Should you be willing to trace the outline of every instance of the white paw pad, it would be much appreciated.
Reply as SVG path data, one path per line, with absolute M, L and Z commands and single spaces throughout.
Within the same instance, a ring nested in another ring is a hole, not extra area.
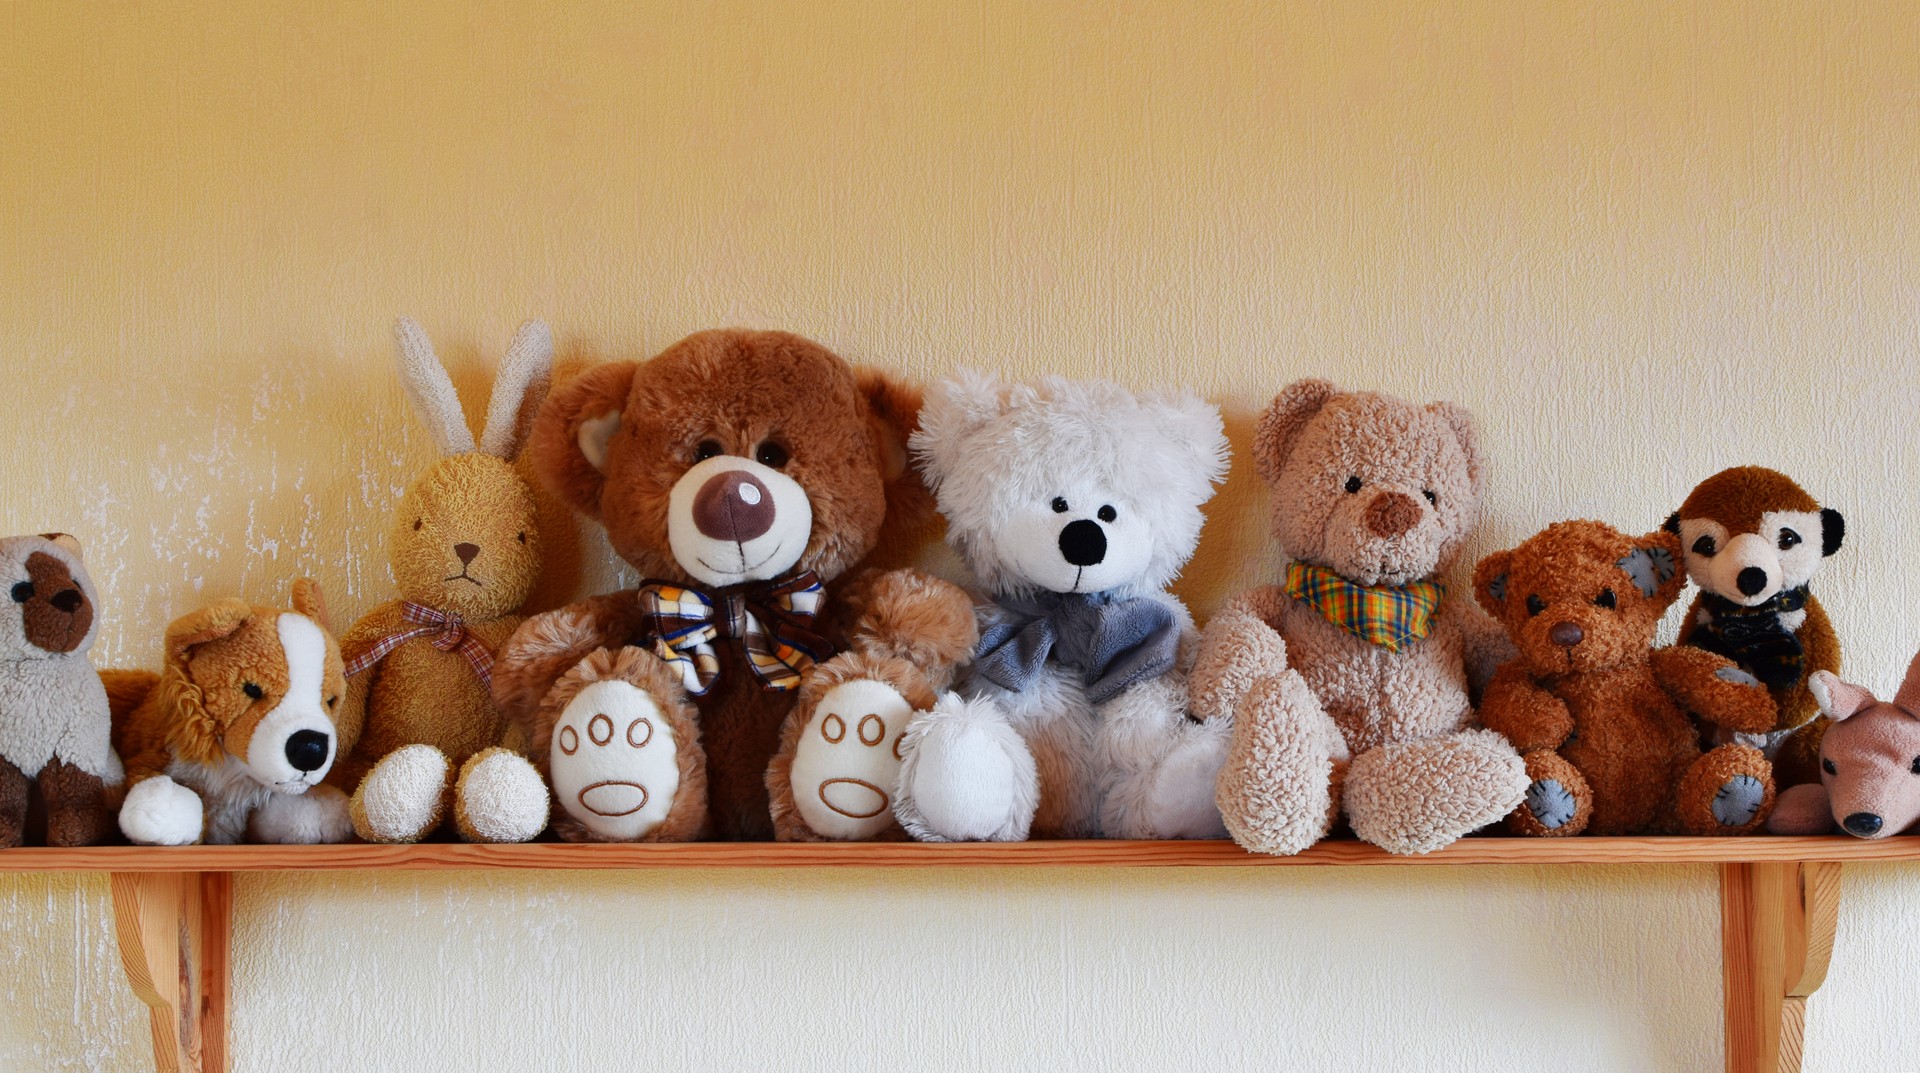
M 591 683 L 570 701 L 553 727 L 549 763 L 555 796 L 570 816 L 604 839 L 631 840 L 643 837 L 667 817 L 678 791 L 677 743 L 654 701 L 643 691 L 623 681 L 607 680 Z
M 510 843 L 531 841 L 545 828 L 548 818 L 548 790 L 538 772 L 525 758 L 510 752 L 501 751 L 485 757 L 472 765 L 459 785 L 462 808 L 474 833 L 491 842 Z
M 369 841 L 384 842 L 410 841 L 424 836 L 440 817 L 445 788 L 451 773 L 449 761 L 437 748 L 417 743 L 397 749 L 383 757 L 363 779 L 356 793 L 365 821 L 365 829 L 359 833 Z
M 133 843 L 143 845 L 189 845 L 201 840 L 203 825 L 203 805 L 198 794 L 165 776 L 144 779 L 128 791 L 119 815 L 121 831 Z
M 811 830 L 824 837 L 845 840 L 872 838 L 892 824 L 892 795 L 901 765 L 900 742 L 913 709 L 902 695 L 884 683 L 865 679 L 846 682 L 828 691 L 820 701 L 797 746 L 791 771 L 791 785 L 796 807 Z

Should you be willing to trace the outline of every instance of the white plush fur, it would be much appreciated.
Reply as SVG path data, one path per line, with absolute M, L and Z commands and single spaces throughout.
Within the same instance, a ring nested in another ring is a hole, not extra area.
M 355 795 L 364 811 L 369 838 L 387 842 L 412 840 L 419 837 L 441 818 L 444 792 L 452 773 L 449 760 L 439 749 L 427 744 L 411 744 L 387 753 L 363 779 Z
M 140 781 L 128 791 L 118 817 L 122 833 L 135 845 L 188 845 L 199 842 L 203 827 L 203 808 L 200 796 L 166 776 L 157 776 Z
M 249 842 L 291 845 L 347 842 L 353 835 L 347 797 L 343 791 L 331 786 L 318 786 L 303 794 L 272 794 L 249 816 L 247 829 Z
M 975 676 L 962 678 L 959 699 L 947 699 L 909 728 L 896 810 L 908 832 L 928 840 L 1024 839 L 1036 815 L 1047 818 L 1047 833 L 1069 837 L 1223 837 L 1226 831 L 1212 802 L 1214 781 L 1231 737 L 1227 725 L 1200 725 L 1187 717 L 1186 676 L 1197 638 L 1190 615 L 1165 589 L 1195 550 L 1203 518 L 1200 510 L 1225 470 L 1227 449 L 1218 411 L 1189 394 L 1134 394 L 1112 383 L 1051 378 L 1011 387 L 967 373 L 929 393 L 911 446 L 948 524 L 948 539 L 991 596 L 1103 592 L 1161 600 L 1171 607 L 1183 636 L 1177 668 L 1094 706 L 1086 697 L 1079 672 L 1050 663 L 1027 688 L 1013 693 Z M 1096 521 L 1107 543 L 1099 563 L 1068 562 L 1059 537 L 1067 524 Z
M 609 678 L 588 684 L 569 702 L 556 721 L 548 760 L 554 794 L 571 816 L 604 840 L 639 840 L 665 819 L 680 787 L 676 740 L 654 701 L 646 692 L 624 681 Z
M 549 816 L 549 792 L 537 769 L 524 757 L 501 749 L 470 763 L 459 783 L 458 792 L 468 823 L 487 840 L 497 843 L 531 842 L 546 827 Z

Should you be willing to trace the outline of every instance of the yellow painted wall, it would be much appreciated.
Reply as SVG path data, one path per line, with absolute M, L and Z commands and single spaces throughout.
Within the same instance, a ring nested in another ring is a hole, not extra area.
M 1299 374 L 1467 403 L 1482 419 L 1494 468 L 1481 552 L 1573 515 L 1651 529 L 1699 477 L 1737 461 L 1778 464 L 1849 515 L 1851 542 L 1820 579 L 1861 681 L 1889 689 L 1920 638 L 1911 415 L 1920 411 L 1920 14 L 1900 3 L 1261 3 L 228 3 L 0 5 L 0 358 L 11 386 L 0 424 L 0 531 L 74 531 L 105 590 L 102 662 L 151 663 L 166 619 L 216 594 L 276 599 L 299 572 L 320 578 L 344 619 L 385 598 L 384 511 L 432 452 L 390 371 L 388 323 L 400 311 L 423 320 L 477 408 L 493 361 L 520 318 L 548 317 L 568 361 L 647 355 L 693 329 L 735 323 L 793 329 L 912 377 L 962 365 L 1187 383 L 1228 405 L 1236 438 L 1271 392 Z M 240 881 L 234 1041 L 236 1070 L 1125 1068 L 1704 1069 L 1718 1066 L 1717 898 L 1708 868 L 1333 871 L 266 876 Z M 0 1068 L 133 1071 L 145 1062 L 144 1022 L 118 975 L 99 879 L 0 877 Z M 1914 1069 L 1920 868 L 1853 869 L 1834 974 L 1812 1006 L 1809 1070 Z M 1277 569 L 1244 462 L 1217 503 L 1184 593 L 1201 613 Z M 588 543 L 555 595 L 614 583 L 604 549 Z

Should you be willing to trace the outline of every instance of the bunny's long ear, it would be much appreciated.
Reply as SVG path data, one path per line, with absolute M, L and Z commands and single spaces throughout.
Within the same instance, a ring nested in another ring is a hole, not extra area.
M 498 369 L 480 445 L 481 451 L 509 461 L 514 459 L 525 444 L 534 417 L 550 386 L 554 347 L 551 329 L 541 320 L 528 320 L 517 331 Z
M 436 356 L 427 335 L 418 323 L 404 316 L 396 320 L 394 329 L 399 369 L 404 386 L 444 455 L 449 456 L 474 451 L 475 444 L 449 377 Z

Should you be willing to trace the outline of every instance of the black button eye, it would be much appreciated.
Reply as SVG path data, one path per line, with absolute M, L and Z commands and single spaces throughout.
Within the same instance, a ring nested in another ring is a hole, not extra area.
M 420 531 L 423 527 L 423 519 L 417 517 L 412 526 L 413 531 Z
M 1610 588 L 1604 588 L 1595 599 L 1595 604 L 1603 608 L 1612 609 L 1616 607 L 1617 601 L 1614 591 Z
M 1831 759 L 1823 758 L 1821 765 L 1824 772 L 1830 775 L 1837 775 L 1837 771 L 1836 767 Z M 1920 766 L 1920 759 L 1916 759 L 1916 766 Z
M 1111 523 L 1117 519 L 1117 511 L 1110 505 L 1103 505 L 1097 512 L 1097 516 L 1101 521 Z
M 721 455 L 723 451 L 721 444 L 716 440 L 707 439 L 699 442 L 694 449 L 694 462 L 700 462 Z
M 1910 768 L 1911 772 L 1917 775 L 1920 775 L 1920 756 L 1916 756 Z
M 1068 502 L 1062 497 L 1055 496 L 1052 500 L 1050 505 L 1053 512 L 1058 513 L 1066 513 L 1069 509 Z
M 516 538 L 519 543 L 523 545 L 527 544 L 527 535 L 525 531 L 522 531 L 516 534 Z
M 251 682 L 245 682 L 242 688 L 243 692 L 250 698 L 254 700 L 260 700 L 264 695 L 264 691 L 262 687 L 255 683 Z
M 1697 554 L 1708 557 L 1715 555 L 1717 551 L 1716 543 L 1713 537 L 1709 535 L 1703 535 L 1696 540 L 1692 546 L 1692 551 Z
M 1423 489 L 1423 495 L 1430 505 L 1437 505 L 1437 494 L 1430 489 Z
M 18 603 L 25 603 L 33 597 L 35 589 L 31 581 L 23 581 L 14 585 L 11 590 L 12 599 Z
M 1803 539 L 1794 530 L 1782 528 L 1778 538 L 1778 546 L 1780 550 L 1786 551 L 1801 543 Z
M 1344 489 L 1347 493 L 1351 494 L 1359 492 L 1363 486 L 1363 482 L 1356 476 L 1350 476 L 1344 484 Z
M 1536 616 L 1542 613 L 1545 609 L 1545 603 L 1539 596 L 1530 594 L 1526 599 L 1525 605 L 1530 616 Z
M 777 443 L 771 441 L 767 441 L 760 444 L 756 450 L 755 459 L 763 465 L 776 469 L 782 469 L 789 461 L 790 455 L 786 448 Z

